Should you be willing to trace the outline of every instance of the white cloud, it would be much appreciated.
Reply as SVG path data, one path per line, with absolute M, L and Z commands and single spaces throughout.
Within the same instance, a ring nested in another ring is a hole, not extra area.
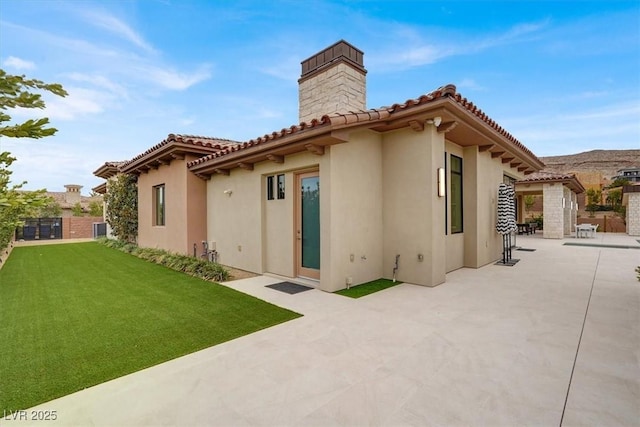
M 640 104 L 635 102 L 606 105 L 601 107 L 563 113 L 554 113 L 500 120 L 504 125 L 516 137 L 540 156 L 564 154 L 572 152 L 573 147 L 584 147 L 606 149 L 637 148 L 640 137 Z
M 201 65 L 199 69 L 192 73 L 184 73 L 169 69 L 155 66 L 151 66 L 141 67 L 141 71 L 143 72 L 145 77 L 164 88 L 172 90 L 184 90 L 211 77 L 210 65 Z
M 428 38 L 416 27 L 404 25 L 395 25 L 392 31 L 385 32 L 390 34 L 390 42 L 386 49 L 379 49 L 370 55 L 368 61 L 369 67 L 381 70 L 385 69 L 395 71 L 413 67 L 431 64 L 448 57 L 474 54 L 500 45 L 518 43 L 538 33 L 548 25 L 549 20 L 539 22 L 518 24 L 497 35 L 480 37 L 468 40 L 457 41 L 451 35 L 441 36 L 429 34 Z
M 460 81 L 456 83 L 456 84 L 457 89 L 468 89 L 478 91 L 486 91 L 487 89 L 476 82 L 474 79 L 470 78 L 465 78 Z
M 5 60 L 3 61 L 3 65 L 8 68 L 11 68 L 19 70 L 31 70 L 36 68 L 35 63 L 14 56 L 10 56 Z
M 260 72 L 285 81 L 294 83 L 296 82 L 300 72 L 300 61 L 299 57 L 288 56 L 290 57 L 275 61 L 275 65 L 266 66 L 259 69 Z
M 139 34 L 124 22 L 107 13 L 95 11 L 86 11 L 82 14 L 94 25 L 107 30 L 150 53 L 156 53 L 156 50 Z
M 45 115 L 51 119 L 72 120 L 84 115 L 101 113 L 105 110 L 105 106 L 113 97 L 112 95 L 104 92 L 89 89 L 69 87 L 67 90 L 69 94 L 66 98 L 52 98 L 46 101 Z
M 97 87 L 105 89 L 114 94 L 120 97 L 127 99 L 129 98 L 128 92 L 125 87 L 112 81 L 109 79 L 101 75 L 96 75 L 84 74 L 75 72 L 67 75 L 70 79 L 79 82 L 84 82 L 89 83 Z

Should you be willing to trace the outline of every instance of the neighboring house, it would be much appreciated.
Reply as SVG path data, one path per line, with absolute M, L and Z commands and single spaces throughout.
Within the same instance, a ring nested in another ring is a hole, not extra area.
M 636 183 L 640 182 L 640 167 L 634 167 L 632 168 L 627 168 L 621 169 L 617 171 L 617 175 L 612 178 L 612 180 L 621 179 L 626 179 L 632 183 Z
M 430 287 L 444 282 L 447 273 L 462 267 L 477 268 L 501 258 L 502 238 L 495 230 L 498 185 L 503 182 L 514 182 L 545 167 L 533 153 L 449 85 L 415 99 L 376 109 L 366 109 L 366 75 L 362 52 L 343 40 L 302 62 L 302 74 L 299 80 L 300 124 L 242 143 L 216 139 L 170 135 L 168 139 L 120 167 L 121 172 L 138 174 L 140 245 L 164 248 L 185 253 L 205 240 L 218 251 L 220 263 L 253 272 L 311 279 L 320 290 L 333 291 L 382 277 L 391 278 L 395 269 L 397 280 Z
M 66 190 L 65 192 L 55 192 L 47 191 L 44 195 L 51 197 L 62 209 L 61 217 L 73 217 L 73 209 L 76 204 L 79 203 L 84 213 L 88 213 L 90 209 L 89 205 L 93 202 L 97 202 L 102 203 L 102 196 L 82 196 L 81 193 L 82 185 L 69 184 L 64 186 Z

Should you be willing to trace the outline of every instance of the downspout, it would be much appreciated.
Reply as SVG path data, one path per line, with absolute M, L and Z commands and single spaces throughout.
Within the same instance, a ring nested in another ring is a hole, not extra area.
M 399 268 L 398 266 L 399 260 L 400 255 L 398 253 L 395 258 L 395 265 L 393 269 L 393 281 L 395 284 L 396 280 L 396 273 Z

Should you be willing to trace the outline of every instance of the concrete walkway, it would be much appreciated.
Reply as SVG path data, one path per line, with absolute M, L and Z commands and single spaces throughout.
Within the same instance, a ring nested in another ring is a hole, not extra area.
M 514 257 L 522 260 L 514 267 L 489 265 L 479 269 L 460 269 L 448 275 L 446 283 L 433 289 L 405 284 L 356 300 L 315 290 L 289 295 L 264 287 L 279 280 L 264 276 L 228 283 L 231 287 L 304 314 L 302 318 L 159 365 L 50 402 L 34 409 L 58 411 L 55 425 L 306 426 L 400 425 L 404 426 L 457 425 L 631 426 L 640 424 L 640 285 L 633 270 L 640 264 L 640 249 L 563 246 L 564 241 L 543 239 L 537 236 L 519 236 L 517 245 L 537 251 L 513 251 Z M 593 242 L 640 246 L 633 237 L 598 233 Z M 24 425 L 28 423 L 0 421 L 4 425 Z

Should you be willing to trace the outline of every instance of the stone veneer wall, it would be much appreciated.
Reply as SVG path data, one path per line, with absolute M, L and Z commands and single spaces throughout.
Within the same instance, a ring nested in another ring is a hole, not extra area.
M 627 224 L 627 233 L 631 236 L 640 236 L 640 192 L 636 192 L 634 193 L 628 193 L 628 201 L 626 214 L 627 216 L 626 220 Z
M 319 119 L 324 115 L 334 113 L 342 113 L 366 109 L 366 75 L 343 62 L 338 64 L 304 81 L 299 84 L 299 122 L 308 122 L 314 119 Z
M 543 232 L 544 238 L 551 238 L 562 239 L 564 236 L 564 228 L 565 210 L 562 205 L 562 199 L 564 195 L 564 187 L 561 183 L 543 184 L 544 202 L 544 223 Z

